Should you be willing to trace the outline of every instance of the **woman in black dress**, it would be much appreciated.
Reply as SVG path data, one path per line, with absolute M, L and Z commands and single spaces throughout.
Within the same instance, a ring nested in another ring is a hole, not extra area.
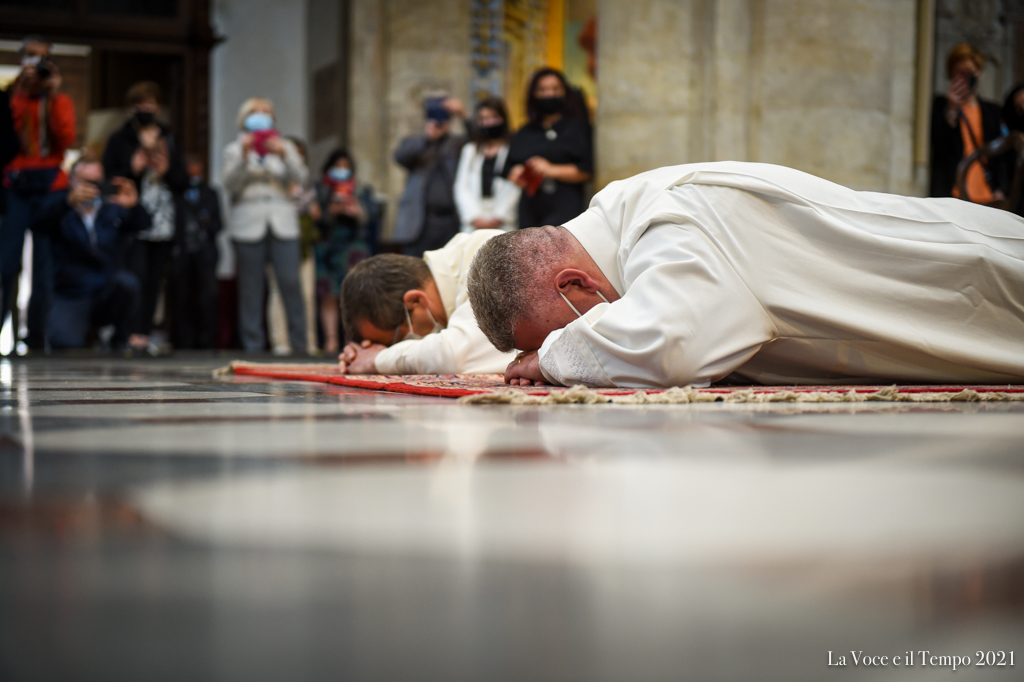
M 519 228 L 548 225 L 560 225 L 577 216 L 585 209 L 585 184 L 592 177 L 593 161 L 590 125 L 581 93 L 570 86 L 561 72 L 550 68 L 544 68 L 535 73 L 528 88 L 527 107 L 528 122 L 512 138 L 507 162 L 508 178 L 523 188 L 519 209 Z

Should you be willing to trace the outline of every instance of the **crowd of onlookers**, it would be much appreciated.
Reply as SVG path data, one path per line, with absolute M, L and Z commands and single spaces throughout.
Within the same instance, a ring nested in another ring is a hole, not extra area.
M 50 44 L 34 35 L 23 41 L 20 74 L 0 99 L 0 155 L 5 203 L 0 224 L 0 320 L 6 319 L 14 302 L 27 234 L 31 234 L 31 296 L 27 309 L 27 347 L 36 350 L 95 347 L 153 353 L 169 348 L 242 348 L 247 351 L 337 352 L 344 342 L 339 311 L 339 288 L 350 267 L 383 249 L 415 255 L 440 247 L 460 231 L 516 228 L 527 225 L 559 224 L 581 213 L 593 167 L 590 119 L 583 95 L 558 70 L 542 69 L 531 79 L 526 102 L 527 123 L 513 133 L 505 103 L 498 97 L 483 98 L 469 113 L 461 101 L 437 91 L 424 99 L 425 132 L 402 139 L 393 157 L 409 174 L 397 207 L 391 239 L 381 244 L 384 201 L 357 175 L 357 162 L 345 148 L 332 151 L 316 177 L 309 167 L 303 142 L 278 131 L 273 102 L 262 97 L 246 100 L 237 114 L 238 135 L 224 150 L 220 183 L 226 202 L 208 182 L 204 160 L 187 152 L 161 115 L 161 90 L 155 82 L 138 82 L 126 92 L 126 121 L 108 138 L 102 152 L 71 150 L 77 135 L 73 102 L 61 89 L 61 75 L 49 57 Z M 224 231 L 233 256 L 235 282 L 217 280 L 219 234 Z

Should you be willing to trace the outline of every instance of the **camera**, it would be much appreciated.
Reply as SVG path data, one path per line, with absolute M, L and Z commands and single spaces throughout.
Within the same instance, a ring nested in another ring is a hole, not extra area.
M 102 182 L 91 182 L 90 184 L 94 185 L 99 192 L 101 197 L 105 199 L 117 194 L 120 191 L 117 185 L 108 181 Z
M 973 92 L 977 88 L 978 82 L 978 78 L 976 74 L 971 73 L 967 77 L 966 83 L 969 89 Z
M 444 105 L 446 97 L 431 97 L 425 103 L 425 117 L 429 120 L 444 123 L 451 119 L 451 114 Z
M 31 66 L 35 68 L 38 79 L 45 80 L 49 78 L 55 73 L 56 69 L 55 65 L 50 61 L 38 55 L 28 55 L 23 57 L 21 62 L 23 67 Z

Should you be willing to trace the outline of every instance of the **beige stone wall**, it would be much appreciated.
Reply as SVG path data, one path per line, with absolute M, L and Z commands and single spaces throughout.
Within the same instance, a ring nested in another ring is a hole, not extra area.
M 394 208 L 404 186 L 406 172 L 392 161 L 392 154 L 402 136 L 422 132 L 424 123 L 421 104 L 425 92 L 443 89 L 467 102 L 470 79 L 470 0 L 351 0 L 352 31 L 349 139 L 363 178 L 389 197 L 388 230 L 394 217 Z
M 599 7 L 599 75 L 600 101 L 597 119 L 598 186 L 662 164 L 731 159 L 777 163 L 804 170 L 855 188 L 906 193 L 913 192 L 916 0 L 601 0 Z

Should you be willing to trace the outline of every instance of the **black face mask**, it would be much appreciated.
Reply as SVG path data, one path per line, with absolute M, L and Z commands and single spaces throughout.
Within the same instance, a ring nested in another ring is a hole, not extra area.
M 538 109 L 541 113 L 546 115 L 560 113 L 563 111 L 565 104 L 565 99 L 564 95 L 559 97 L 550 97 L 538 98 L 535 100 Z
M 479 127 L 479 131 L 484 139 L 492 140 L 501 138 L 505 136 L 507 131 L 506 125 L 504 123 L 488 126 L 483 126 Z
M 137 125 L 141 127 L 145 127 L 155 123 L 155 116 L 153 112 L 143 111 L 136 111 L 134 115 L 134 119 Z

